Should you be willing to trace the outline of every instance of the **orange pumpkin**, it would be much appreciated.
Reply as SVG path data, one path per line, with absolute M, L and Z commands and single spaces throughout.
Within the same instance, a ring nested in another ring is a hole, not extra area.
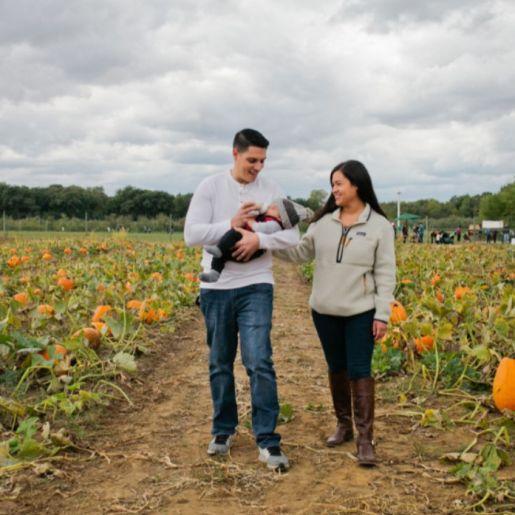
M 56 344 L 52 347 L 54 351 L 54 354 L 60 354 L 63 358 L 67 353 L 67 349 L 63 346 L 59 344 Z M 49 360 L 49 357 L 48 348 L 39 352 L 39 353 L 45 360 Z M 58 362 L 57 358 L 54 362 L 54 364 Z
M 101 336 L 100 331 L 96 328 L 86 327 L 74 333 L 73 337 L 77 337 L 81 335 L 87 339 L 89 343 L 89 347 L 95 350 L 99 347 L 100 343 Z
M 416 350 L 420 355 L 424 352 L 432 350 L 434 343 L 433 337 L 429 335 L 426 335 L 415 339 L 415 346 Z
M 435 286 L 441 282 L 441 276 L 438 274 L 436 274 L 432 277 L 431 282 L 432 286 Z
M 395 301 L 391 303 L 391 312 L 390 319 L 391 323 L 396 324 L 407 319 L 407 313 L 403 305 L 399 301 Z
M 52 260 L 53 257 L 51 253 L 49 252 L 44 252 L 42 255 L 42 259 L 46 261 L 48 261 Z
M 66 277 L 60 277 L 57 282 L 58 286 L 67 291 L 71 290 L 74 288 L 75 284 L 73 280 Z
M 97 322 L 92 322 L 92 324 L 99 332 L 102 335 L 112 336 L 112 332 L 110 328 L 106 325 L 106 323 L 99 321 L 95 321 Z
M 438 290 L 435 295 L 437 300 L 441 303 L 443 303 L 445 298 L 444 295 L 441 290 Z
M 128 309 L 133 309 L 140 310 L 138 309 L 142 308 L 143 302 L 135 299 L 133 300 L 128 301 L 127 306 Z
M 71 255 L 72 253 L 72 249 L 68 247 L 66 247 L 65 249 L 64 247 L 63 253 L 66 255 Z
M 464 295 L 471 293 L 471 289 L 468 287 L 457 287 L 455 290 L 454 295 L 456 300 L 460 300 Z
M 102 321 L 105 316 L 113 309 L 110 305 L 100 305 L 96 307 L 96 308 L 92 318 L 92 322 L 97 322 Z
M 7 261 L 7 265 L 11 268 L 13 268 L 17 266 L 21 263 L 21 259 L 18 256 L 14 255 Z
M 495 406 L 500 410 L 508 409 L 509 410 L 515 411 L 515 360 L 504 356 L 500 362 L 495 375 L 493 383 L 493 398 Z
M 13 296 L 13 299 L 17 302 L 23 305 L 27 304 L 29 301 L 29 297 L 27 293 L 25 292 L 19 292 Z
M 54 308 L 49 304 L 40 304 L 42 305 L 38 305 L 36 309 L 39 314 L 51 316 L 54 312 Z

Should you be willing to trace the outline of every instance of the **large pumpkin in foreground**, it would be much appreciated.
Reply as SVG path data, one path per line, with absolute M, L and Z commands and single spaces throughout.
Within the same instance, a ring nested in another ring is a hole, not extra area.
M 495 406 L 500 410 L 507 409 L 515 411 L 515 359 L 505 357 L 501 359 L 495 375 L 493 385 L 493 398 Z

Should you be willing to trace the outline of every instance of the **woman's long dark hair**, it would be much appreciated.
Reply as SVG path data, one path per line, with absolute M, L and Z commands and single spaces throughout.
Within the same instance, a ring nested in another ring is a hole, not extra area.
M 361 201 L 369 204 L 374 211 L 387 218 L 387 216 L 380 206 L 374 191 L 371 178 L 366 168 L 361 162 L 354 160 L 349 160 L 339 164 L 331 170 L 330 179 L 331 189 L 332 187 L 332 179 L 335 172 L 341 172 L 353 185 L 357 187 L 357 194 Z M 312 222 L 316 222 L 326 214 L 335 211 L 337 207 L 332 191 L 324 206 L 317 211 L 313 217 Z

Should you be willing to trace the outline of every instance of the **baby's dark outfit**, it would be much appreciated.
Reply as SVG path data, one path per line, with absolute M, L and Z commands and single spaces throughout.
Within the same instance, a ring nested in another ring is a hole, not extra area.
M 242 234 L 236 230 L 231 228 L 221 238 L 216 246 L 221 251 L 221 256 L 212 258 L 211 265 L 211 269 L 221 273 L 225 266 L 226 261 L 235 259 L 232 258 L 232 250 L 236 243 L 242 238 Z M 277 218 L 264 214 L 260 214 L 255 217 L 256 222 L 277 222 L 281 227 L 283 227 L 281 223 Z M 258 249 L 249 259 L 251 260 L 260 257 L 265 253 L 265 249 Z M 246 223 L 242 228 L 245 230 L 255 232 L 250 225 Z

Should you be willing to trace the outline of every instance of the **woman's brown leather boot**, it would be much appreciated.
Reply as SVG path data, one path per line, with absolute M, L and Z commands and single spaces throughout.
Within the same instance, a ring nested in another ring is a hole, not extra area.
M 348 441 L 352 440 L 353 436 L 352 415 L 351 392 L 349 379 L 346 371 L 336 373 L 329 372 L 329 382 L 335 414 L 337 419 L 337 425 L 334 434 L 329 437 L 326 442 L 326 446 L 333 447 Z
M 352 388 L 354 411 L 354 420 L 358 434 L 357 441 L 357 452 L 358 464 L 362 466 L 376 466 L 373 436 L 374 408 L 374 379 L 371 377 L 352 380 Z

